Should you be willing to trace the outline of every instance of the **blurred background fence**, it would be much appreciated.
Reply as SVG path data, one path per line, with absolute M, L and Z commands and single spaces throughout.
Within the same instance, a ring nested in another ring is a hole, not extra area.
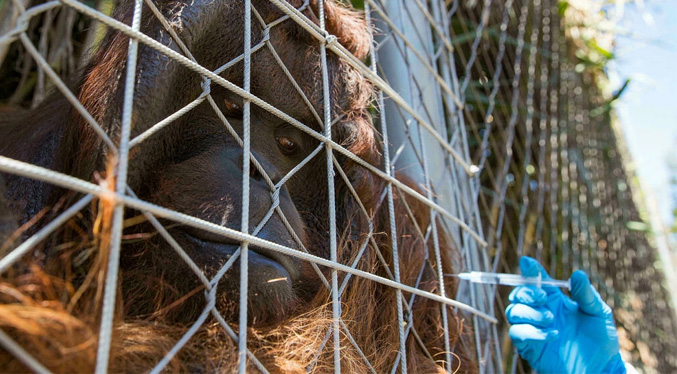
M 462 269 L 517 273 L 519 255 L 530 255 L 541 261 L 553 277 L 566 279 L 574 269 L 585 269 L 615 313 L 624 359 L 646 372 L 677 373 L 677 321 L 657 252 L 649 242 L 647 225 L 642 220 L 640 194 L 611 104 L 623 91 L 609 91 L 604 64 L 613 57 L 613 24 L 605 17 L 603 1 L 515 0 L 436 1 L 432 0 L 368 0 L 351 2 L 376 26 L 376 43 L 370 65 L 410 107 L 410 112 L 386 95 L 374 120 L 389 131 L 388 152 L 394 169 L 402 171 L 428 190 L 429 197 L 487 240 L 485 249 L 455 222 L 446 223 L 463 255 Z M 104 35 L 105 27 L 67 7 L 31 18 L 26 32 L 48 64 L 66 81 L 83 67 L 89 53 Z M 482 372 L 529 372 L 527 365 L 516 358 L 509 339 L 503 313 L 509 289 L 461 285 L 456 298 L 497 316 L 498 326 L 474 317 L 474 343 Z M 34 107 L 43 101 L 52 84 L 20 43 L 0 43 L 0 114 L 14 106 Z M 0 0 L 0 36 L 12 29 L 21 11 L 39 3 L 28 0 Z M 116 3 L 94 0 L 84 3 L 108 15 Z M 421 122 L 430 123 L 438 135 L 420 129 Z M 456 162 L 451 153 L 466 161 L 470 168 Z
M 613 57 L 614 25 L 605 15 L 604 1 L 529 1 L 458 3 L 451 17 L 452 35 L 460 78 L 466 84 L 464 113 L 473 163 L 480 165 L 477 196 L 493 270 L 501 272 L 516 272 L 518 255 L 528 255 L 538 258 L 555 278 L 566 279 L 574 269 L 585 269 L 615 313 L 624 358 L 647 372 L 674 372 L 677 368 L 677 359 L 671 349 L 677 345 L 677 328 L 673 306 L 657 251 L 648 241 L 649 230 L 641 215 L 641 194 L 612 106 L 625 87 L 610 93 L 605 70 L 606 62 Z M 502 295 L 496 298 L 497 310 L 505 309 L 505 290 L 501 290 Z M 505 344 L 503 353 L 506 361 L 510 351 Z M 507 343 L 505 328 L 500 339 Z

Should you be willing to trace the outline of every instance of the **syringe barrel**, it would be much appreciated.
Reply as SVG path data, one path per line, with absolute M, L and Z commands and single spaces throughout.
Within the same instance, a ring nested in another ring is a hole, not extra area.
M 496 274 L 499 279 L 499 284 L 509 286 L 519 286 L 529 284 L 537 285 L 539 278 L 537 277 L 525 277 L 520 275 L 512 274 Z
M 496 284 L 516 287 L 517 286 L 528 285 L 561 287 L 570 289 L 570 280 L 558 280 L 549 278 L 533 277 L 528 277 L 520 275 L 503 273 L 494 273 L 473 271 L 467 276 L 463 276 L 460 278 L 469 280 L 476 283 L 492 284 Z

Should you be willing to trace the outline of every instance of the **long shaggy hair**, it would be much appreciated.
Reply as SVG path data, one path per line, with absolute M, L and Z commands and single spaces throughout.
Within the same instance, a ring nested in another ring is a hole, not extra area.
M 12 268 L 0 275 L 0 328 L 53 372 L 90 372 L 94 370 L 103 291 L 110 241 L 114 201 L 97 196 L 88 208 L 71 220 Z M 401 282 L 438 294 L 440 286 L 432 239 L 425 236 L 427 228 L 435 224 L 440 233 L 441 267 L 444 273 L 453 273 L 452 265 L 460 255 L 438 222 L 431 222 L 429 208 L 414 198 L 404 197 L 394 186 L 395 217 L 390 217 L 382 196 L 387 184 L 359 165 L 339 157 L 339 161 L 360 201 L 367 211 L 365 216 L 348 185 L 337 185 L 338 221 L 342 222 L 338 250 L 339 263 L 350 264 L 357 260 L 358 269 L 390 279 L 392 262 L 399 261 Z M 379 372 L 389 372 L 397 360 L 399 348 L 396 290 L 356 276 L 351 276 L 342 295 L 341 369 L 351 373 Z M 327 341 L 333 323 L 330 291 L 322 287 L 311 301 L 299 306 L 293 316 L 274 326 L 249 328 L 248 348 L 270 372 L 296 373 L 333 371 L 333 349 Z M 175 323 L 166 317 L 186 299 L 179 299 L 169 303 L 161 296 L 172 284 L 155 280 L 151 283 L 159 296 L 145 302 L 156 306 L 152 315 L 131 317 L 125 314 L 125 300 L 119 286 L 109 368 L 113 372 L 145 372 L 154 367 L 167 353 L 190 326 Z M 452 370 L 476 371 L 472 351 L 458 341 L 462 335 L 470 335 L 462 317 L 448 308 L 448 326 L 443 325 L 441 304 L 416 295 L 410 309 L 405 308 L 405 322 L 410 315 L 413 326 L 406 341 L 408 371 L 418 373 L 445 372 L 445 326 L 450 333 L 449 346 L 453 348 Z M 373 96 L 370 84 L 336 56 L 332 56 L 332 96 L 341 98 L 333 111 L 345 117 L 335 129 L 336 136 L 348 150 L 375 166 L 381 165 L 380 146 L 367 109 Z M 167 370 L 174 372 L 234 372 L 237 359 L 237 345 L 215 319 L 209 319 L 170 362 Z M 79 98 L 97 120 L 104 121 L 115 87 L 104 78 L 118 76 L 124 66 L 127 38 L 114 33 L 104 42 L 80 85 Z M 82 149 L 70 166 L 71 174 L 109 186 L 115 186 L 116 159 L 104 159 L 105 169 L 93 174 L 97 160 L 92 154 L 102 154 L 100 141 L 75 114 L 70 113 L 79 128 L 69 130 L 74 138 L 65 140 L 65 144 Z M 367 55 L 371 42 L 369 29 L 359 14 L 335 2 L 324 0 L 327 29 L 347 48 L 361 59 Z M 16 240 L 43 226 L 74 199 L 74 193 L 51 193 L 45 208 L 20 220 L 23 224 L 9 240 Z M 122 245 L 151 240 L 156 233 L 134 231 L 134 227 L 145 222 L 144 217 L 127 214 Z M 28 369 L 9 352 L 0 349 L 0 372 L 24 372 Z M 399 259 L 393 258 L 390 220 L 396 221 Z M 37 139 L 31 144 L 40 144 L 50 129 L 30 129 Z M 448 295 L 455 295 L 456 283 L 446 279 L 444 286 Z M 118 18 L 131 19 L 130 6 L 118 11 Z M 303 12 L 313 20 L 318 5 L 311 0 L 311 8 Z M 299 27 L 289 26 L 288 34 L 300 33 Z M 45 106 L 42 114 L 23 114 L 23 119 L 44 115 Z M 2 254 L 8 253 L 13 244 L 2 246 Z M 349 275 L 339 273 L 339 285 Z M 253 373 L 257 369 L 250 359 L 248 365 Z M 197 288 L 187 298 L 205 291 Z M 411 300 L 413 296 L 404 292 L 404 300 Z M 323 98 L 309 97 L 312 102 L 320 102 Z M 12 201 L 10 205 L 24 205 L 28 203 Z M 146 285 L 140 274 L 140 287 Z M 23 149 L 17 153 L 35 152 Z M 418 188 L 401 177 L 412 188 Z

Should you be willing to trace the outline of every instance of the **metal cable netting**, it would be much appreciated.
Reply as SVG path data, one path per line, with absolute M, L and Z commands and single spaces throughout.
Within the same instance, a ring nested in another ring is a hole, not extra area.
M 555 278 L 566 279 L 573 270 L 584 269 L 615 313 L 624 359 L 647 372 L 676 372 L 677 321 L 657 255 L 641 225 L 637 187 L 611 105 L 612 97 L 601 88 L 604 72 L 587 53 L 603 54 L 581 17 L 591 10 L 585 5 L 554 0 L 508 1 L 372 0 L 341 2 L 332 0 L 156 1 L 8 0 L 0 3 L 0 131 L 6 144 L 0 146 L 0 169 L 6 190 L 0 210 L 0 370 L 46 372 L 94 371 L 283 372 L 530 372 L 511 346 L 504 313 L 509 289 L 459 282 L 455 275 L 470 270 L 517 273 L 519 255 L 535 256 Z

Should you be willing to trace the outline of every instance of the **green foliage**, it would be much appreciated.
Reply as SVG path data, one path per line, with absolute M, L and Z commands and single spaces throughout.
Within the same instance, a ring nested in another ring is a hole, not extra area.
M 650 233 L 652 232 L 651 226 L 644 222 L 636 221 L 630 221 L 626 223 L 626 227 L 630 230 L 643 232 Z
M 558 7 L 558 12 L 560 16 L 560 17 L 564 15 L 566 11 L 569 6 L 569 2 L 565 0 L 563 0 L 559 2 Z
M 577 49 L 575 53 L 580 62 L 576 66 L 576 72 L 582 72 L 589 68 L 604 69 L 610 60 L 614 60 L 615 55 L 611 52 L 599 46 L 594 37 L 590 39 L 584 40 L 584 48 Z
M 602 105 L 594 109 L 590 112 L 590 116 L 594 118 L 609 113 L 613 107 L 615 103 L 621 96 L 628 86 L 630 82 L 629 78 L 625 80 L 625 81 L 619 90 L 616 91 L 609 100 Z
M 364 0 L 348 0 L 350 1 L 345 1 L 351 4 L 353 8 L 358 9 L 364 9 Z

